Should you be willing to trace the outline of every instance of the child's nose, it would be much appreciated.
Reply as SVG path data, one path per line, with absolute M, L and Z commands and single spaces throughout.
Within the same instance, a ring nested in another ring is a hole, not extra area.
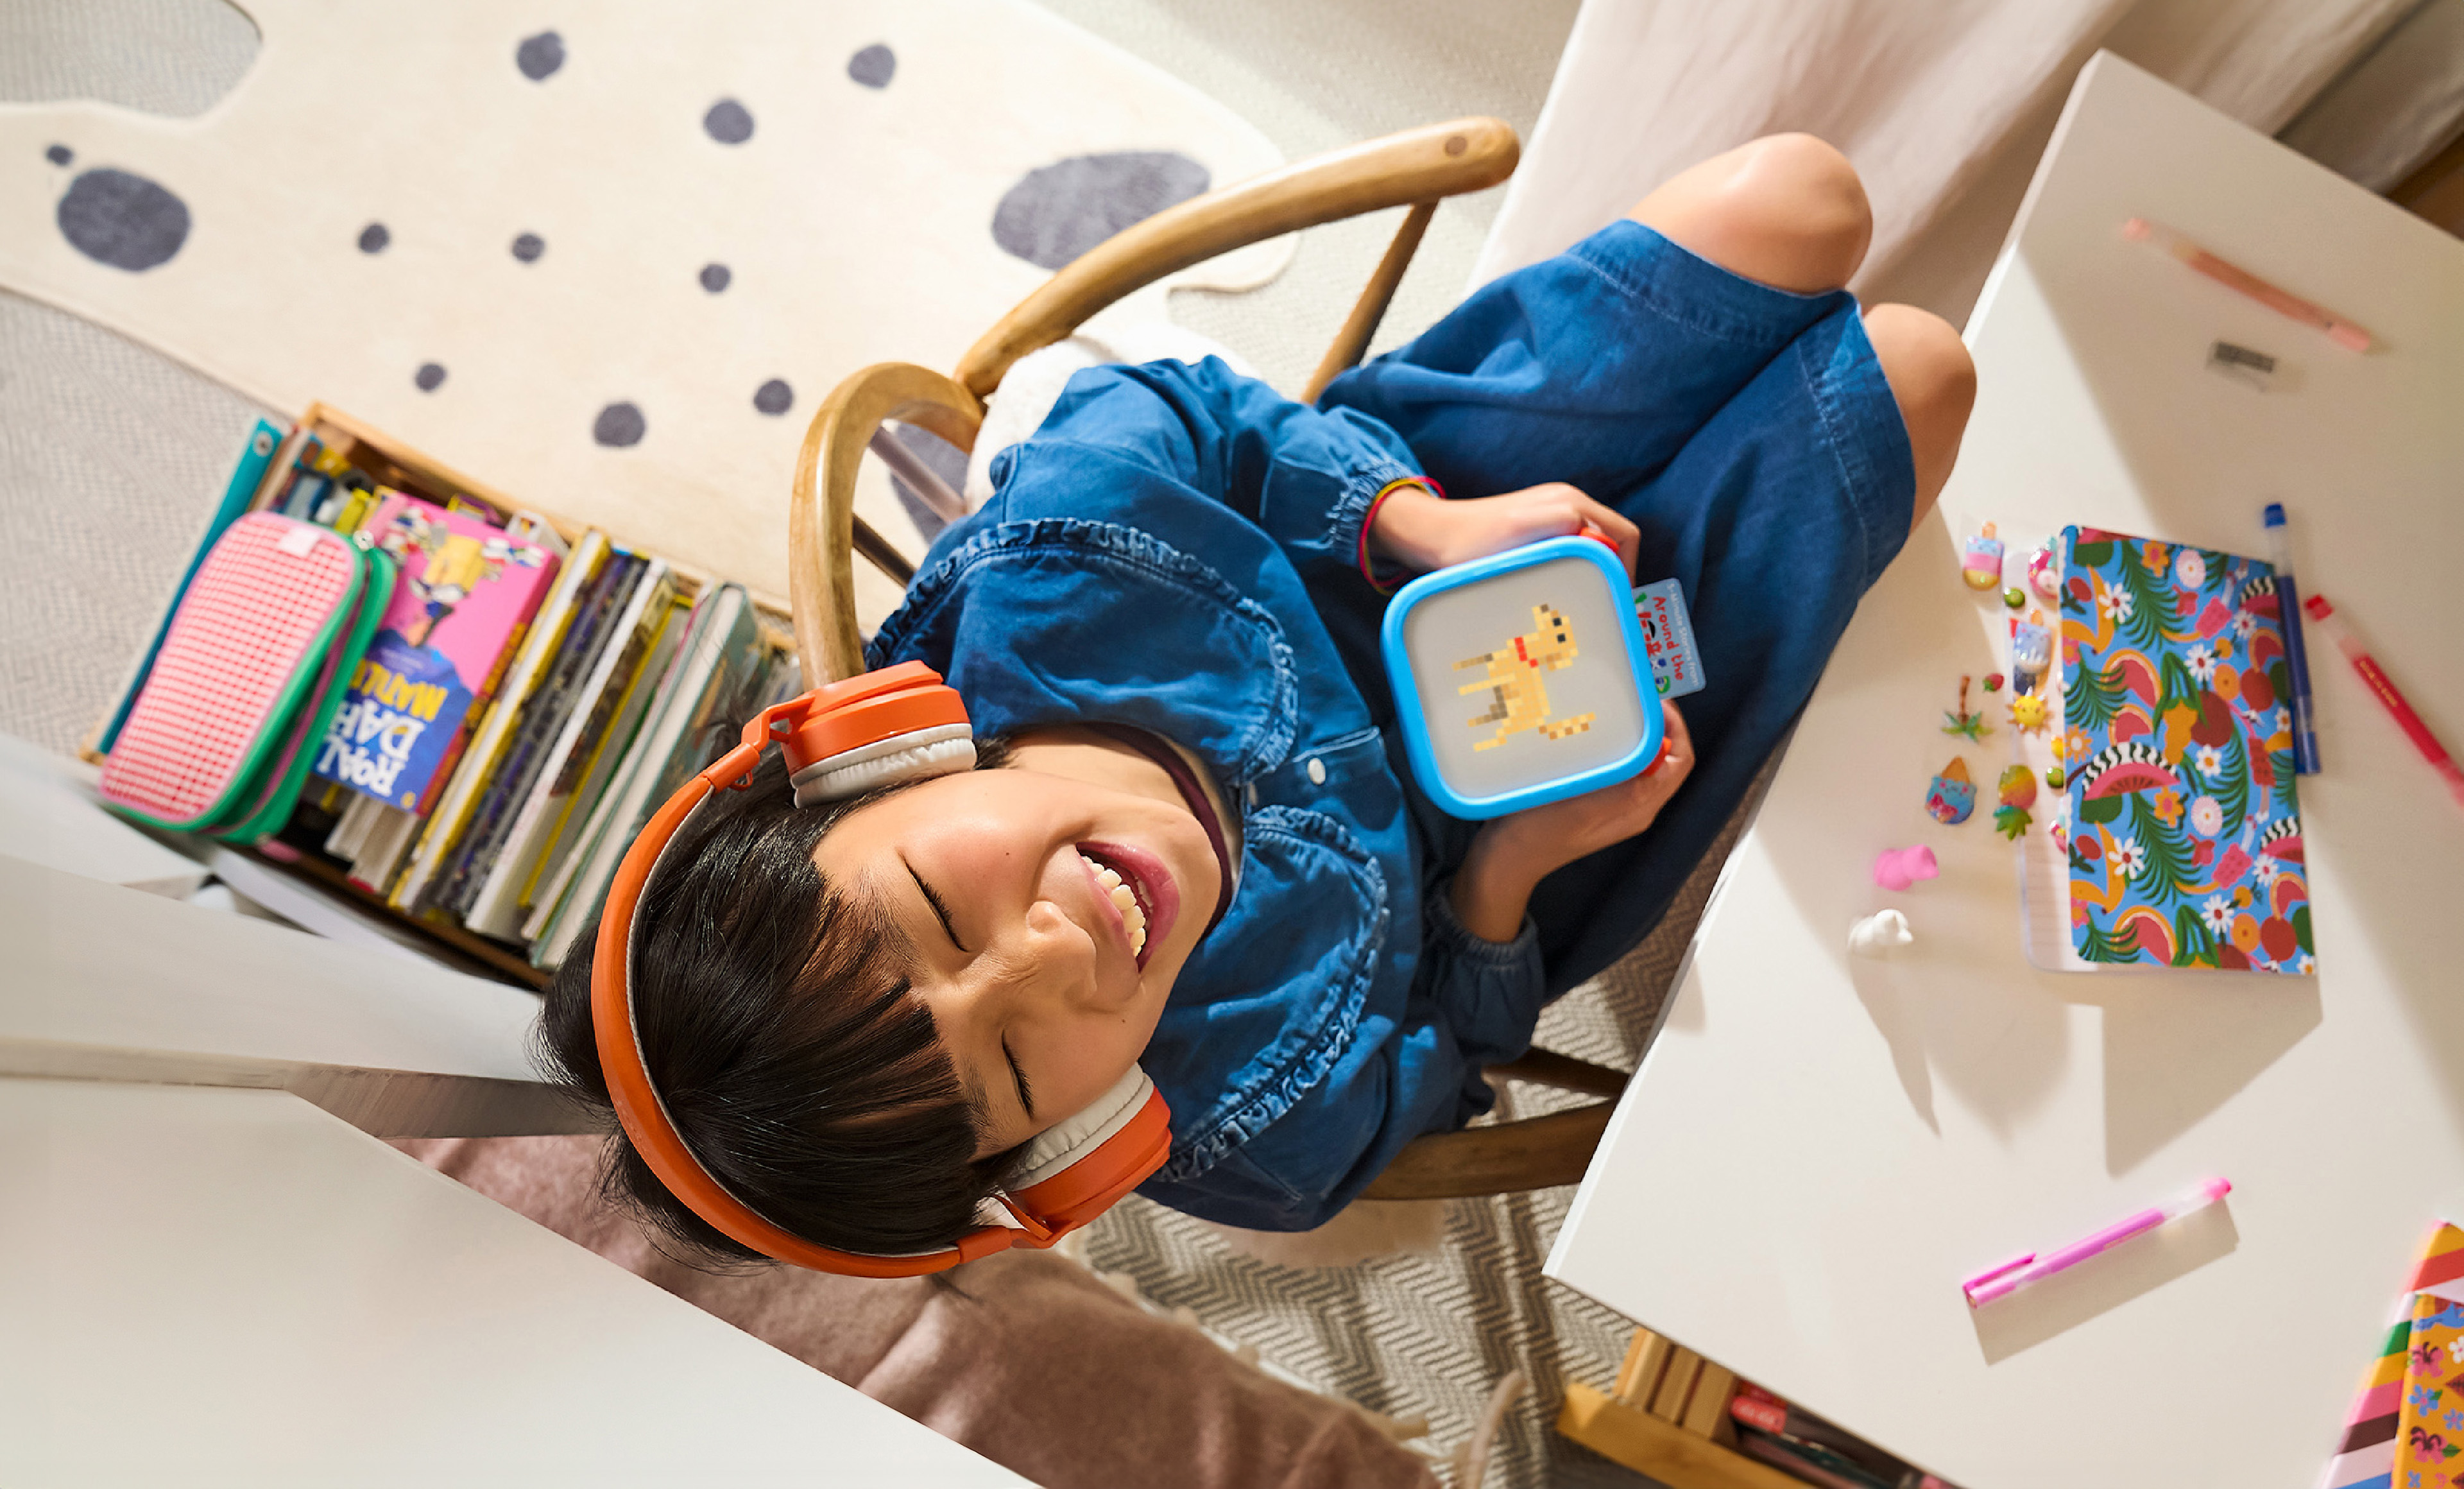
M 1106 1006 L 1118 999 L 1109 996 L 1099 975 L 1098 938 L 1111 933 L 1104 925 L 1083 925 L 1054 900 L 1043 899 L 1030 907 L 1026 920 L 1030 959 L 1039 978 L 1053 995 L 1087 1006 Z M 1126 994 L 1135 994 L 1133 979 Z

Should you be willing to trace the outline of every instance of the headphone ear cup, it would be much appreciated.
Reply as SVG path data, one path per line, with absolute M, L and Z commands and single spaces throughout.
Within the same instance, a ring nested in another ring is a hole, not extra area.
M 955 736 L 906 744 L 915 736 L 903 736 L 871 748 L 848 753 L 867 757 L 851 760 L 843 755 L 816 763 L 793 773 L 796 806 L 808 808 L 852 797 L 880 787 L 974 769 L 978 757 L 970 730 L 958 724 Z M 951 730 L 931 730 L 924 734 L 946 734 Z
M 1086 1109 L 1031 1141 L 1021 1155 L 1005 1189 L 1015 1204 L 1059 1234 L 1089 1222 L 1162 1167 L 1170 1152 L 1169 1110 L 1161 1095 L 1143 1069 L 1133 1064 L 1115 1085 Z

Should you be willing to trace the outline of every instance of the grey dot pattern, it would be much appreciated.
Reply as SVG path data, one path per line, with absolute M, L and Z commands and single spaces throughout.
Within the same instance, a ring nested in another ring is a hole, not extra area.
M 561 35 L 552 30 L 524 38 L 517 47 L 516 55 L 517 67 L 525 77 L 534 81 L 542 81 L 561 68 L 565 61 L 566 54 Z
M 896 56 L 887 45 L 873 43 L 853 54 L 847 64 L 847 75 L 855 83 L 876 90 L 886 88 L 895 75 Z
M 704 130 L 715 140 L 725 144 L 740 144 L 751 138 L 755 128 L 753 117 L 741 103 L 733 99 L 723 99 L 710 107 L 703 120 Z
M 732 272 L 724 263 L 711 262 L 699 270 L 698 280 L 702 288 L 713 294 L 721 293 L 727 289 L 732 279 Z
M 98 263 L 134 273 L 149 270 L 168 261 L 181 250 L 191 228 L 190 211 L 177 195 L 150 179 L 113 168 L 97 168 L 75 177 L 55 211 L 56 226 L 73 248 Z
M 1048 270 L 1058 270 L 1116 233 L 1151 215 L 1207 190 L 1211 178 L 1206 167 L 1177 152 L 1138 151 L 1081 155 L 1032 170 L 1005 193 L 993 215 L 992 232 L 997 244 L 1005 252 Z
M 605 448 L 627 448 L 639 443 L 647 432 L 647 422 L 640 409 L 630 402 L 621 401 L 605 405 L 596 416 L 592 432 L 594 440 Z
M 64 144 L 54 144 L 45 150 L 46 158 L 52 165 L 64 167 L 72 164 L 74 159 L 74 152 Z
M 793 393 L 790 385 L 783 380 L 774 378 L 763 383 L 754 394 L 753 403 L 757 410 L 763 414 L 775 416 L 785 413 L 793 404 Z
M 363 253 L 372 255 L 383 252 L 390 243 L 390 233 L 384 224 L 372 222 L 363 228 L 357 239 L 357 245 Z
M 516 237 L 512 242 L 510 251 L 515 258 L 523 263 L 535 262 L 543 255 L 545 243 L 537 233 L 523 233 Z
M 422 365 L 417 370 L 413 380 L 416 387 L 424 392 L 435 390 L 446 379 L 446 369 L 437 363 L 430 362 Z

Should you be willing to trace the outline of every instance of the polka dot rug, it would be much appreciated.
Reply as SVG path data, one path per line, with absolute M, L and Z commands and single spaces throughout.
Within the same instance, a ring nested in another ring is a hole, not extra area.
M 641 0 L 436 0 L 422 6 L 330 6 L 307 0 L 247 0 L 263 45 L 236 88 L 196 119 L 168 119 L 87 100 L 0 106 L 0 284 L 121 331 L 276 410 L 328 402 L 520 499 L 783 597 L 786 503 L 796 454 L 811 411 L 847 372 L 888 359 L 948 369 L 970 343 L 1056 268 L 1132 221 L 1283 160 L 1260 130 L 1160 70 L 1023 0 L 747 0 L 685 9 Z M 1167 286 L 1243 289 L 1270 279 L 1290 251 L 1269 243 L 1185 271 Z M 860 498 L 868 519 L 908 553 L 924 546 L 911 512 L 877 477 Z M 1162 287 L 1117 313 L 1163 318 Z

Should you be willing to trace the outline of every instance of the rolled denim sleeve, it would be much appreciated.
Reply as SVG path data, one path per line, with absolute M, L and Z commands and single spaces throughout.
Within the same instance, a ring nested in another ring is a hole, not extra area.
M 1425 928 L 1421 978 L 1428 994 L 1443 1013 L 1466 1067 L 1456 1124 L 1488 1109 L 1492 1096 L 1479 1075 L 1480 1067 L 1513 1060 L 1527 1052 L 1545 998 L 1545 977 L 1535 923 L 1527 914 L 1513 942 L 1500 943 L 1484 940 L 1462 925 L 1450 904 L 1450 879 L 1431 886 L 1421 905 Z
M 1370 415 L 1348 410 L 1325 411 L 1287 399 L 1264 383 L 1239 376 L 1217 357 L 1199 363 L 1165 362 L 1088 368 L 1074 375 L 1032 443 L 1083 445 L 1143 465 L 1233 509 L 1265 532 L 1306 580 L 1356 567 L 1364 519 L 1376 493 L 1390 482 L 1419 473 L 1402 438 Z
M 1515 1058 L 1527 1051 L 1543 1000 L 1543 977 L 1535 927 L 1528 918 L 1513 943 L 1493 943 L 1474 936 L 1455 919 L 1441 883 L 1426 897 L 1421 971 L 1401 1020 L 1366 1023 L 1346 1060 L 1284 1115 L 1193 1182 L 1141 1187 L 1143 1192 L 1164 1204 L 1219 1223 L 1261 1230 L 1298 1231 L 1321 1226 L 1357 1196 L 1415 1137 L 1457 1129 L 1494 1104 L 1482 1068 Z

